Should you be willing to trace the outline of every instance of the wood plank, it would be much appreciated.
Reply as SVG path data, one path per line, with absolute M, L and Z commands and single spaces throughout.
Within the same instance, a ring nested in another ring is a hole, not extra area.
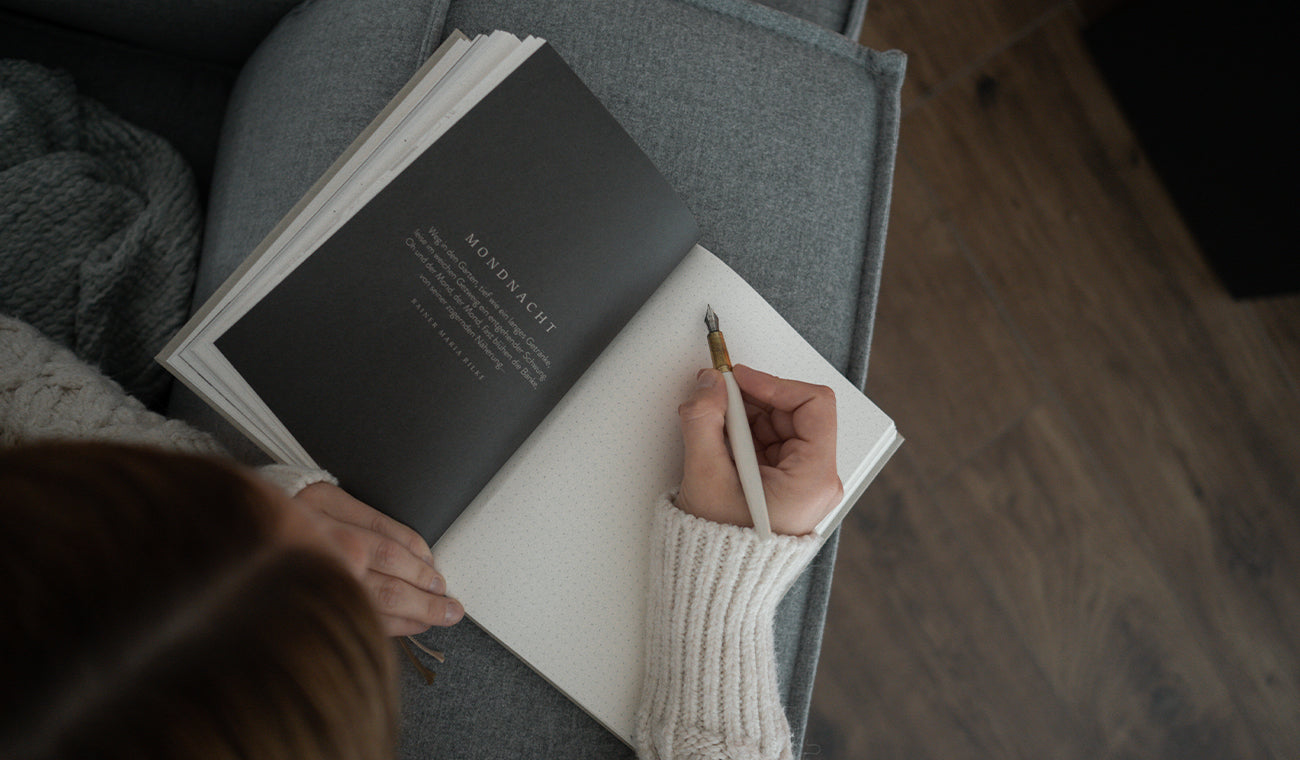
M 995 52 L 1009 43 L 1035 21 L 1053 9 L 1069 9 L 1061 0 L 991 0 L 987 2 L 874 2 L 868 4 L 860 40 L 863 45 L 877 49 L 901 49 L 909 55 L 907 76 L 903 87 L 903 106 L 907 109 L 924 101 L 978 60 Z
M 909 152 L 945 207 L 952 209 L 955 227 L 1013 322 L 1024 332 L 1031 359 L 1046 376 L 1105 478 L 1104 484 L 1143 536 L 1207 644 L 1220 654 L 1220 673 L 1251 724 L 1277 758 L 1300 756 L 1300 661 L 1295 632 L 1300 629 L 1300 478 L 1300 399 L 1277 361 L 1270 338 L 1250 309 L 1228 299 L 1210 273 L 1078 42 L 1074 20 L 1064 14 L 981 68 L 975 76 L 910 115 Z
M 803 756 L 807 758 L 940 759 L 1096 758 L 1100 739 L 1089 727 L 1076 724 L 1035 665 L 1024 644 L 966 556 L 959 536 L 947 526 L 936 505 L 919 486 L 911 460 L 900 452 L 868 493 L 868 501 L 850 513 L 841 532 L 835 580 Z
M 1271 341 L 1275 355 L 1283 373 L 1288 379 L 1293 390 L 1300 394 L 1300 294 L 1257 299 L 1249 303 L 1249 307 L 1260 319 Z
M 1186 620 L 1184 606 L 1124 514 L 1126 507 L 1112 499 L 1097 481 L 1094 463 L 1080 448 L 1058 406 L 1039 406 L 1003 439 L 980 454 L 935 493 L 953 532 L 963 537 L 978 572 L 1030 652 L 1035 664 L 1080 725 L 1090 726 L 1103 738 L 1104 756 L 1187 760 L 1266 757 L 1220 676 L 1210 646 Z
M 895 177 L 887 251 L 878 305 L 867 393 L 893 417 L 907 441 L 906 446 L 924 478 L 935 479 L 949 472 L 1022 417 L 1043 394 L 1020 347 L 965 256 L 947 221 L 942 217 L 906 157 L 907 127 L 904 123 L 903 152 Z

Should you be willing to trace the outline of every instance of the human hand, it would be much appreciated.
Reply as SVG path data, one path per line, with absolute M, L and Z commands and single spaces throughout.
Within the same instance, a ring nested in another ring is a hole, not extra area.
M 464 616 L 459 602 L 447 596 L 445 579 L 436 571 L 430 548 L 415 531 L 354 498 L 337 486 L 322 482 L 305 487 L 291 500 L 311 515 L 333 550 L 345 563 L 366 589 L 380 616 L 388 636 L 401 636 L 419 633 L 434 625 L 452 626 Z
M 830 388 L 776 377 L 738 364 L 732 371 L 744 397 L 773 532 L 788 535 L 808 534 L 843 497 L 843 488 L 836 469 L 836 411 L 834 393 Z M 745 526 L 753 525 L 734 464 L 723 433 L 728 391 L 719 371 L 710 368 L 699 371 L 695 392 L 678 408 L 685 450 L 684 477 L 675 503 L 682 511 L 717 522 Z

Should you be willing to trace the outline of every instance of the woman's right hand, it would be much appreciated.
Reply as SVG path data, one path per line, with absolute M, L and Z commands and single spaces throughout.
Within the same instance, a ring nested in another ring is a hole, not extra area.
M 779 378 L 738 364 L 732 371 L 744 397 L 773 532 L 788 535 L 806 535 L 842 500 L 844 491 L 836 469 L 836 409 L 834 392 L 828 387 Z M 716 522 L 745 526 L 752 525 L 735 465 L 728 450 L 724 432 L 727 391 L 720 372 L 711 368 L 699 371 L 695 392 L 678 408 L 685 449 L 684 477 L 675 504 L 683 511 Z

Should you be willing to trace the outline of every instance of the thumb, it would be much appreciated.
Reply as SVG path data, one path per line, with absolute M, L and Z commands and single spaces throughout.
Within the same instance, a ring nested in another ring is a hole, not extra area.
M 691 395 L 678 409 L 685 452 L 686 479 L 690 480 L 692 475 L 707 477 L 716 474 L 716 469 L 723 466 L 730 467 L 730 457 L 725 441 L 724 424 L 727 405 L 727 389 L 718 370 L 710 368 L 699 371 L 697 377 L 697 385 Z

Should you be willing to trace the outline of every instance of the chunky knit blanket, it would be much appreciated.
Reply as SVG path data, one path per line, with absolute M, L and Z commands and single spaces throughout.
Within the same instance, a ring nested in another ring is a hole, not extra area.
M 103 372 L 154 409 L 164 403 L 170 380 L 152 358 L 183 322 L 188 310 L 200 240 L 200 213 L 192 173 L 176 151 L 162 139 L 123 121 L 95 102 L 78 95 L 70 78 L 27 62 L 0 60 L 0 312 L 23 319 Z

